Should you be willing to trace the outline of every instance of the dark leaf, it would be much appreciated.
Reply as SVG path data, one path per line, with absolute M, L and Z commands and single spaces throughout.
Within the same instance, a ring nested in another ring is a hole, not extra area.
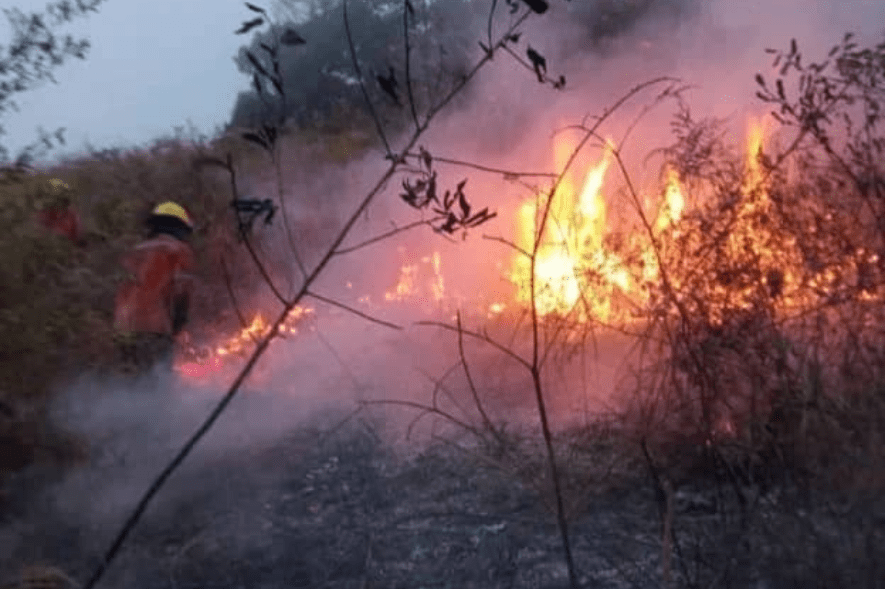
M 521 35 L 520 33 L 515 33 L 508 36 L 508 41 L 512 42 L 513 43 L 518 43 Z
M 488 213 L 488 208 L 483 208 L 480 212 L 469 218 L 465 221 L 465 225 L 466 224 L 474 226 L 479 223 L 483 222 L 489 218 Z
M 283 86 L 281 82 L 277 76 L 274 76 L 270 78 L 270 79 L 275 88 L 280 95 L 283 96 L 284 94 Z
M 539 82 L 543 83 L 547 70 L 546 59 L 539 53 L 529 46 L 526 53 L 527 56 L 531 62 L 538 78 Z
M 267 137 L 268 142 L 271 146 L 275 144 L 277 136 L 277 131 L 275 127 L 266 124 L 263 125 L 263 129 L 266 139 Z
M 281 36 L 280 41 L 283 45 L 294 46 L 306 44 L 306 40 L 302 38 L 298 32 L 291 28 L 287 28 Z
M 781 79 L 777 79 L 776 84 L 778 95 L 781 99 L 782 100 L 786 100 L 783 82 L 782 81 Z
M 761 86 L 764 87 L 766 86 L 763 76 L 761 74 L 757 73 L 755 77 L 756 82 Z
M 248 2 L 244 2 L 247 7 L 247 8 L 255 12 L 257 12 L 262 14 L 266 14 L 265 10 L 255 5 Z
M 407 9 L 410 14 L 414 16 L 415 12 L 415 10 L 410 0 L 405 0 L 405 4 Z
M 490 48 L 480 41 L 478 43 L 481 48 L 486 55 L 491 55 L 492 52 Z
M 433 173 L 430 178 L 428 184 L 426 193 L 428 201 L 432 200 L 433 201 L 439 203 L 436 193 L 436 175 L 437 174 Z
M 432 168 L 432 156 L 425 148 L 421 147 L 419 151 L 424 165 L 429 172 Z
M 253 87 L 259 96 L 259 97 L 263 96 L 263 88 L 259 77 L 257 73 L 254 73 L 252 81 L 253 83 Z
M 461 193 L 463 189 L 466 184 L 467 180 L 468 179 L 463 179 L 457 186 L 457 192 Z
M 381 88 L 398 106 L 402 106 L 402 104 L 397 93 L 398 84 L 395 77 L 394 69 L 390 66 L 388 76 L 383 76 L 377 73 L 376 78 Z
M 477 216 L 466 224 L 469 227 L 475 227 L 480 225 L 496 217 L 497 213 L 488 214 L 487 211 L 484 211 L 485 214 L 481 217 Z
M 275 49 L 265 43 L 261 42 L 259 45 L 266 51 L 268 52 L 271 57 L 275 56 L 276 52 Z
M 453 214 L 449 213 L 446 221 L 444 225 L 440 227 L 440 230 L 449 233 L 453 233 L 455 229 L 455 225 L 456 225 L 458 221 L 457 217 Z
M 234 34 L 243 34 L 262 24 L 265 21 L 261 18 L 257 18 L 252 20 L 243 22 L 241 27 Z
M 461 217 L 464 219 L 468 218 L 470 215 L 471 208 L 465 197 L 463 192 L 458 192 L 459 201 L 459 205 L 462 213 Z
M 796 55 L 797 51 L 798 51 L 797 44 L 795 38 L 791 39 L 791 55 Z
M 255 133 L 248 132 L 241 135 L 246 140 L 256 144 L 264 148 L 264 149 L 269 150 L 269 146 L 263 137 Z
M 447 190 L 445 193 L 443 200 L 443 207 L 448 211 L 451 207 L 454 202 L 454 199 L 451 194 L 451 191 Z
M 265 77 L 270 78 L 270 75 L 254 54 L 253 55 L 250 51 L 246 51 L 247 58 L 256 70 L 260 73 Z
M 529 7 L 533 11 L 538 14 L 544 14 L 548 10 L 549 6 L 548 2 L 545 0 L 523 0 Z

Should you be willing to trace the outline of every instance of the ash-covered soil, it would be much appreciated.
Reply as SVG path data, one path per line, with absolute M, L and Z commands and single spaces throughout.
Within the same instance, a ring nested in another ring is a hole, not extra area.
M 182 469 L 143 518 L 102 583 L 103 587 L 198 589 L 367 588 L 560 588 L 568 585 L 555 516 L 544 509 L 535 490 L 443 443 L 407 453 L 392 451 L 367 424 L 354 422 L 328 436 L 307 427 L 265 446 Z M 701 491 L 679 490 L 674 497 L 679 547 L 672 564 L 674 587 L 692 579 L 714 581 L 713 586 L 774 587 L 815 574 L 816 563 L 803 558 L 830 558 L 838 566 L 838 550 L 825 555 L 826 541 L 843 542 L 865 526 L 874 529 L 868 542 L 881 542 L 884 519 L 870 519 L 872 512 L 829 514 L 808 507 L 801 515 L 774 492 L 756 504 L 768 506 L 750 525 L 760 531 L 746 534 L 735 518 L 727 491 L 719 487 Z M 584 587 L 661 587 L 661 522 L 652 484 L 595 493 L 572 518 L 571 529 L 575 560 Z M 45 563 L 60 567 L 76 579 L 86 580 L 124 517 L 112 525 L 88 520 L 62 508 L 66 498 L 53 491 L 53 483 L 32 473 L 18 478 L 5 510 L 0 573 L 8 577 L 24 564 Z M 882 544 L 856 547 L 844 557 L 882 556 Z M 868 570 L 856 586 L 882 586 Z M 780 544 L 765 534 L 790 534 Z M 808 554 L 802 551 L 814 531 Z

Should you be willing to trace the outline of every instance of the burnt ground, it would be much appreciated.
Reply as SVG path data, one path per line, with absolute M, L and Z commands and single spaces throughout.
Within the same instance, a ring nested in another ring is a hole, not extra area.
M 418 452 L 394 453 L 366 422 L 351 424 L 328 437 L 305 428 L 269 445 L 194 466 L 171 480 L 168 494 L 147 512 L 102 583 L 103 587 L 201 589 L 320 587 L 337 588 L 556 588 L 568 586 L 555 519 L 532 490 L 508 473 L 489 468 L 448 444 L 435 444 Z M 866 503 L 838 512 L 786 500 L 786 493 L 773 491 L 760 498 L 750 533 L 736 521 L 727 489 L 702 486 L 675 493 L 678 550 L 672 564 L 675 585 L 752 587 L 831 586 L 881 587 L 885 517 L 879 496 L 877 512 Z M 653 486 L 639 478 L 636 485 L 594 493 L 571 518 L 574 553 L 583 587 L 661 587 L 660 519 Z M 83 518 L 62 508 L 51 479 L 32 474 L 18 478 L 7 505 L 0 571 L 5 577 L 22 565 L 40 562 L 56 565 L 78 579 L 86 579 L 116 530 L 115 525 L 84 524 Z M 826 578 L 827 570 L 843 576 Z

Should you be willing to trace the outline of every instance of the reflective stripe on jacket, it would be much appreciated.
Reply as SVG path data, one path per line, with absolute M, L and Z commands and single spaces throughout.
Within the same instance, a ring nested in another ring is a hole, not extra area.
M 123 283 L 117 293 L 115 309 L 115 327 L 118 331 L 127 332 L 173 334 L 174 303 L 182 298 L 189 301 L 193 286 L 193 278 L 190 274 L 195 266 L 193 252 L 188 244 L 168 235 L 161 234 L 138 245 L 123 258 L 123 266 L 130 275 L 130 279 Z

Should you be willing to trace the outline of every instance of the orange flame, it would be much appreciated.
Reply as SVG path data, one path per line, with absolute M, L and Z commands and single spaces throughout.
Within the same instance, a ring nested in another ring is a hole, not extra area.
M 250 324 L 241 329 L 222 343 L 212 346 L 199 348 L 195 346 L 185 344 L 184 348 L 175 363 L 174 368 L 179 374 L 192 379 L 202 379 L 222 369 L 229 358 L 243 356 L 250 352 L 259 341 L 270 333 L 271 326 L 260 313 L 254 316 Z M 294 334 L 298 333 L 300 324 L 308 317 L 314 314 L 313 309 L 303 306 L 295 306 L 280 325 L 278 331 L 280 335 Z

